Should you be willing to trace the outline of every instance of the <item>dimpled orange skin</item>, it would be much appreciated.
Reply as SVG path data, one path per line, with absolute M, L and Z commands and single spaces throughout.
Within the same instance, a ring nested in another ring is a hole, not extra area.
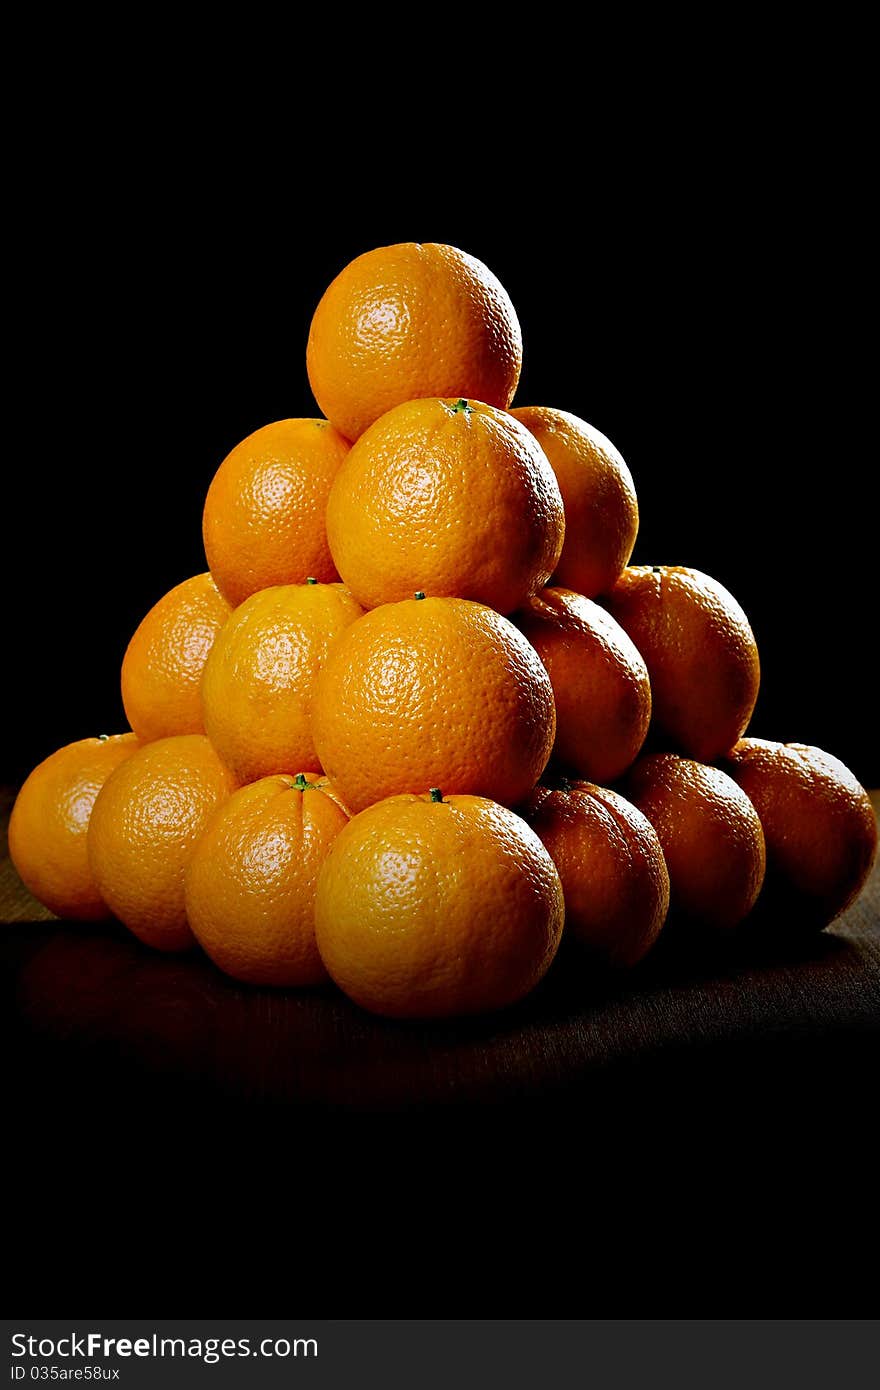
M 255 592 L 269 586 L 304 583 L 310 576 L 326 584 L 339 579 L 327 545 L 325 522 L 326 504 L 332 482 L 349 449 L 349 443 L 324 419 L 285 419 L 262 427 L 238 444 L 222 462 L 208 489 L 203 516 L 203 537 L 208 564 L 220 591 L 234 607 Z
M 253 595 L 235 610 L 214 646 L 203 673 L 202 700 L 205 729 L 221 758 L 242 783 L 297 769 L 320 772 L 320 762 L 314 746 L 311 723 L 313 693 L 316 677 L 337 637 L 362 611 L 342 584 L 275 586 Z
M 694 569 L 666 566 L 630 566 L 602 602 L 630 636 L 646 662 L 650 678 L 653 708 L 651 733 L 693 758 L 708 763 L 728 751 L 745 731 L 756 702 L 761 674 L 757 648 L 747 617 L 732 595 L 720 583 Z
M 317 680 L 312 731 L 322 767 L 354 813 L 387 796 L 439 785 L 447 792 L 482 795 L 512 807 L 524 799 L 535 785 L 549 758 L 555 733 L 555 714 L 551 683 L 537 653 L 509 621 L 486 607 L 462 599 L 429 598 L 386 605 L 360 617 L 336 644 Z
M 192 853 L 212 814 L 231 792 L 235 781 L 204 735 L 181 735 L 155 741 L 138 748 L 108 779 L 95 802 L 88 833 L 89 864 L 96 883 L 112 912 L 142 941 L 156 949 L 173 952 L 190 948 L 195 942 L 187 923 L 184 900 L 184 873 Z
M 82 921 L 104 920 L 112 915 L 97 887 L 89 867 L 87 849 L 87 832 L 93 805 L 101 787 L 114 770 L 138 748 L 138 741 L 133 732 L 101 738 L 86 738 L 64 746 L 42 761 L 29 775 L 18 794 L 11 814 L 8 833 L 9 853 L 18 874 L 31 894 L 57 916 Z
M 630 560 L 638 532 L 639 512 L 633 479 L 623 457 L 607 437 L 585 421 L 565 411 L 544 407 L 519 407 L 510 413 L 531 431 L 547 456 L 559 483 L 566 517 L 565 543 L 553 579 L 554 584 L 593 597 L 612 588 Z
M 781 930 L 820 931 L 854 901 L 869 875 L 877 850 L 877 827 L 868 794 L 841 761 L 818 748 L 795 743 L 785 744 L 750 738 L 740 740 L 720 764 L 751 799 L 762 823 L 767 847 L 767 874 L 759 905 L 761 918 Z
M 564 919 L 562 888 L 554 865 L 535 833 L 515 813 L 482 797 L 452 796 L 433 803 L 428 796 L 402 795 L 377 803 L 354 818 L 334 842 L 319 875 L 316 908 L 316 932 L 320 953 L 333 980 L 361 1007 L 392 1018 L 438 1018 L 500 1009 L 524 997 L 544 975 L 557 951 Z
M 765 842 L 758 814 L 744 792 L 722 771 L 673 754 L 655 754 L 641 758 L 629 772 L 620 790 L 645 814 L 659 837 L 669 874 L 671 890 L 671 915 L 714 931 L 725 932 L 737 926 L 752 910 L 765 874 Z
M 601 964 L 618 968 L 631 967 L 644 957 L 658 936 L 667 915 L 670 893 L 669 878 L 658 836 L 645 816 L 631 803 L 615 792 L 581 780 L 559 789 L 538 785 L 522 809 L 523 817 L 540 838 L 559 872 L 565 900 L 565 938 L 576 942 Z
M 613 781 L 632 764 L 644 742 L 651 716 L 651 693 L 647 669 L 640 654 L 624 630 L 603 608 L 578 594 L 559 588 L 546 588 L 514 616 L 514 621 L 537 651 L 548 672 L 553 688 L 557 718 L 553 761 L 578 776 L 601 783 Z
M 129 642 L 122 664 L 121 687 L 126 717 L 141 742 L 178 734 L 203 732 L 200 686 L 202 671 L 216 636 L 232 610 L 219 592 L 210 574 L 205 573 L 184 581 L 161 598 L 142 620 Z
M 322 412 L 347 439 L 354 441 L 380 416 L 398 404 L 423 397 L 472 397 L 503 409 L 513 400 L 523 357 L 520 325 L 506 290 L 481 261 L 451 246 L 428 243 L 404 243 L 371 250 L 349 263 L 331 283 L 314 312 L 307 345 L 307 369 L 312 390 Z
M 225 973 L 244 982 L 264 985 L 306 987 L 328 979 L 315 941 L 314 906 L 318 872 L 335 837 L 348 822 L 348 814 L 334 797 L 327 779 L 304 780 L 284 775 L 265 778 L 235 791 L 213 817 L 197 845 L 186 873 L 186 909 L 190 928 L 209 957 Z
M 415 400 L 399 405 L 380 418 L 355 444 L 333 483 L 327 508 L 327 530 L 331 552 L 341 577 L 365 608 L 402 600 L 418 589 L 430 595 L 470 598 L 508 614 L 545 585 L 556 565 L 563 542 L 565 522 L 561 496 L 552 469 L 533 437 L 507 413 L 464 398 Z

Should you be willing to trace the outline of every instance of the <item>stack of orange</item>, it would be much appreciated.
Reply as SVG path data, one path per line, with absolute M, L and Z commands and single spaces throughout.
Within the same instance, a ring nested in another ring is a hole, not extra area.
M 433 1017 L 498 1008 L 522 998 L 547 972 L 563 935 L 604 966 L 632 967 L 650 950 L 667 918 L 707 937 L 782 925 L 796 931 L 824 928 L 862 888 L 876 849 L 876 826 L 866 794 L 843 765 L 815 748 L 744 738 L 759 690 L 758 651 L 745 613 L 719 582 L 690 568 L 629 565 L 640 517 L 631 474 L 616 447 L 592 425 L 558 408 L 511 406 L 521 370 L 521 330 L 508 294 L 483 263 L 447 245 L 406 244 L 372 250 L 344 268 L 315 310 L 307 347 L 308 375 L 323 418 L 270 422 L 239 444 L 219 467 L 206 496 L 203 533 L 209 572 L 183 581 L 156 604 L 133 635 L 122 664 L 122 694 L 132 733 L 69 744 L 39 766 L 21 789 L 10 824 L 10 851 L 25 885 L 58 915 L 82 919 L 114 914 L 146 944 L 170 952 L 200 945 L 224 972 L 250 983 L 305 988 L 331 979 L 362 1007 L 393 1017 Z

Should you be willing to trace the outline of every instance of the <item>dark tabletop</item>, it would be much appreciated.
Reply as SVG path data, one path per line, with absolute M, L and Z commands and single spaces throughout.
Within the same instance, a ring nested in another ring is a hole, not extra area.
M 188 1201 L 207 1218 L 223 1192 L 258 1194 L 291 1182 L 300 1240 L 323 1223 L 323 1202 L 354 1231 L 384 1220 L 387 1239 L 405 1243 L 409 1224 L 424 1230 L 425 1200 L 412 1210 L 401 1193 L 429 1189 L 432 1238 L 441 1243 L 465 1208 L 470 1232 L 495 1221 L 494 1255 L 512 1279 L 511 1229 L 523 1233 L 520 1192 L 543 1194 L 537 1210 L 554 1212 L 553 1225 L 583 1220 L 625 1222 L 637 1208 L 644 1238 L 645 1192 L 664 1193 L 651 1218 L 690 1206 L 692 1239 L 751 1226 L 758 1199 L 776 1223 L 803 1219 L 791 1206 L 794 1180 L 835 1196 L 828 1229 L 862 1219 L 847 1209 L 847 1194 L 874 1166 L 867 1153 L 874 1122 L 880 1017 L 880 864 L 857 902 L 830 929 L 796 946 L 701 957 L 667 947 L 624 976 L 604 977 L 562 952 L 542 985 L 522 1005 L 490 1017 L 444 1024 L 400 1024 L 369 1016 L 331 987 L 300 993 L 239 986 L 198 953 L 172 957 L 149 951 L 121 926 L 60 923 L 26 894 L 4 852 L 0 873 L 10 1063 L 7 1114 L 12 1117 L 13 1193 L 39 1189 L 45 1221 L 70 1220 L 71 1192 L 102 1206 L 104 1224 L 128 1221 L 134 1199 L 161 1231 L 170 1203 Z M 323 1287 L 340 1277 L 337 1267 L 323 1263 Z M 706 1210 L 696 1207 L 696 1191 L 714 1193 Z M 558 1298 L 544 1312 L 562 1311 Z
M 390 1022 L 365 1014 L 333 987 L 300 992 L 242 986 L 223 975 L 200 953 L 171 956 L 150 951 L 118 924 L 89 926 L 58 922 L 24 890 L 5 852 L 0 867 L 0 911 L 5 927 L 3 966 L 11 981 L 19 1043 L 73 1052 L 112 1053 L 117 1066 L 206 1088 L 257 1105 L 269 1103 L 360 1111 L 539 1100 L 570 1093 L 621 1063 L 683 1064 L 688 1048 L 724 1052 L 820 1039 L 835 1040 L 875 1028 L 880 1017 L 880 863 L 859 899 L 829 930 L 796 946 L 696 960 L 681 951 L 659 952 L 634 971 L 617 977 L 602 976 L 562 953 L 541 988 L 519 1007 L 482 1019 L 430 1025 Z

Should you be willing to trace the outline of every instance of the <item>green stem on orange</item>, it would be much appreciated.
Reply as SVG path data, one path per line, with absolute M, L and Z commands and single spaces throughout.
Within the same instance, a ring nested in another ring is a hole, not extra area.
M 425 591 L 415 591 L 414 596 L 415 600 L 425 600 Z
M 473 409 L 465 398 L 459 398 L 452 407 L 452 413 L 463 413 L 467 415 L 473 413 Z
M 106 734 L 102 734 L 98 736 L 98 740 L 102 742 L 108 741 L 110 736 Z
M 439 803 L 443 801 L 443 796 L 442 791 L 438 788 L 435 787 L 430 789 L 429 795 L 431 803 Z
M 301 791 L 308 789 L 317 789 L 317 783 L 309 782 L 304 773 L 297 773 L 294 779 L 294 789 Z
M 313 577 L 308 577 L 306 581 L 307 585 L 317 585 L 317 580 Z

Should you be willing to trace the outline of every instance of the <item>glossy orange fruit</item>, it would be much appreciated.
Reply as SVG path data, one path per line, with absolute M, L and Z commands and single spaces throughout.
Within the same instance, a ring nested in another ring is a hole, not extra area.
M 393 794 L 439 785 L 447 792 L 482 795 L 511 806 L 523 800 L 536 783 L 550 755 L 556 726 L 551 683 L 537 653 L 510 622 L 485 606 L 453 598 L 422 598 L 381 606 L 354 622 L 334 647 L 318 677 L 313 712 L 313 735 L 320 763 L 354 813 Z
M 632 477 L 623 457 L 607 437 L 585 421 L 565 411 L 547 407 L 521 407 L 510 412 L 535 436 L 548 458 L 559 483 L 565 511 L 565 542 L 552 582 L 592 598 L 612 588 L 628 563 L 635 544 L 639 521 L 638 503 Z
M 658 836 L 648 820 L 632 803 L 613 791 L 581 780 L 554 787 L 537 786 L 522 809 L 523 817 L 539 836 L 559 872 L 565 899 L 565 936 L 583 947 L 601 963 L 617 967 L 630 967 L 642 959 L 657 938 L 667 915 L 670 892 L 668 873 Z
M 760 919 L 785 931 L 821 930 L 855 900 L 868 876 L 877 850 L 877 825 L 868 795 L 847 767 L 836 758 L 815 747 L 749 738 L 740 740 L 720 764 L 750 798 L 761 820 L 767 848 L 767 873 L 760 901 Z
M 654 754 L 639 759 L 623 782 L 623 793 L 642 811 L 657 832 L 668 869 L 671 888 L 671 914 L 680 919 L 722 932 L 735 927 L 753 908 L 765 874 L 765 845 L 760 820 L 749 798 L 728 775 L 718 769 L 672 754 Z
M 161 598 L 142 620 L 129 643 L 122 663 L 121 682 L 124 711 L 135 734 L 144 742 L 177 734 L 203 732 L 200 684 L 203 669 L 215 638 L 232 610 L 217 588 L 210 574 L 205 573 L 184 581 Z
M 321 770 L 313 739 L 311 723 L 314 682 L 335 640 L 362 611 L 343 585 L 306 584 L 268 588 L 251 596 L 234 611 L 215 644 L 203 673 L 202 698 L 205 729 L 218 753 L 240 782 L 249 782 L 275 773 Z
M 316 907 L 316 928 L 319 951 L 332 978 L 357 1004 L 375 1013 L 400 1018 L 433 1018 L 495 1010 L 520 1000 L 538 983 L 553 959 L 562 932 L 564 911 L 559 874 L 540 841 L 518 815 L 482 797 L 453 796 L 440 800 L 438 790 L 429 796 L 401 795 L 383 801 L 358 814 L 337 836 L 319 874 Z
M 356 440 L 378 417 L 402 402 L 430 396 L 473 398 L 501 408 L 510 405 L 518 382 L 522 357 L 521 329 L 510 298 L 496 277 L 478 259 L 449 245 L 405 243 L 373 249 L 350 262 L 327 288 L 313 315 L 307 346 L 307 368 L 312 390 L 322 412 L 347 439 Z
M 23 883 L 35 898 L 59 917 L 85 921 L 106 919 L 112 915 L 99 891 L 89 867 L 87 851 L 87 831 L 94 802 L 107 777 L 139 747 L 134 733 L 81 739 L 59 749 L 38 765 L 30 774 L 18 793 L 9 822 L 8 839 L 10 857 Z
M 619 624 L 602 608 L 587 598 L 562 588 L 546 588 L 514 616 L 514 621 L 537 651 L 551 678 L 557 718 L 553 760 L 576 776 L 602 783 L 613 781 L 629 767 L 639 753 L 647 733 L 651 714 L 651 692 L 647 669 L 639 651 Z
M 143 942 L 160 950 L 177 951 L 193 945 L 184 905 L 184 873 L 192 853 L 212 814 L 231 792 L 235 783 L 204 735 L 182 735 L 154 741 L 137 749 L 106 781 L 95 802 L 88 832 L 88 862 L 99 890 L 112 912 Z
M 456 596 L 483 602 L 503 613 L 509 613 L 547 583 L 559 557 L 565 526 L 561 497 L 550 465 L 530 433 L 508 414 L 475 401 L 429 399 L 409 401 L 385 413 L 354 445 L 333 484 L 327 508 L 327 531 L 332 555 L 342 578 L 365 608 L 401 600 L 420 589 L 430 596 Z
M 647 664 L 652 690 L 652 735 L 697 760 L 710 762 L 729 750 L 746 729 L 757 699 L 760 675 L 758 652 L 750 625 L 740 605 L 720 583 L 698 571 L 681 567 L 630 566 L 602 602 L 632 639 Z
M 267 777 L 235 791 L 216 813 L 198 843 L 186 873 L 186 910 L 190 928 L 215 965 L 231 976 L 249 983 L 283 986 L 310 986 L 328 978 L 315 941 L 315 898 L 318 873 L 333 841 L 349 819 L 325 778 L 311 780 L 303 775 Z
M 327 545 L 325 522 L 326 503 L 332 483 L 350 445 L 325 419 L 296 419 L 279 420 L 255 431 L 233 449 L 220 466 L 208 489 L 203 516 L 203 536 L 208 565 L 220 590 L 234 607 L 258 590 L 276 585 L 303 583 L 310 577 L 328 583 L 339 579 Z

